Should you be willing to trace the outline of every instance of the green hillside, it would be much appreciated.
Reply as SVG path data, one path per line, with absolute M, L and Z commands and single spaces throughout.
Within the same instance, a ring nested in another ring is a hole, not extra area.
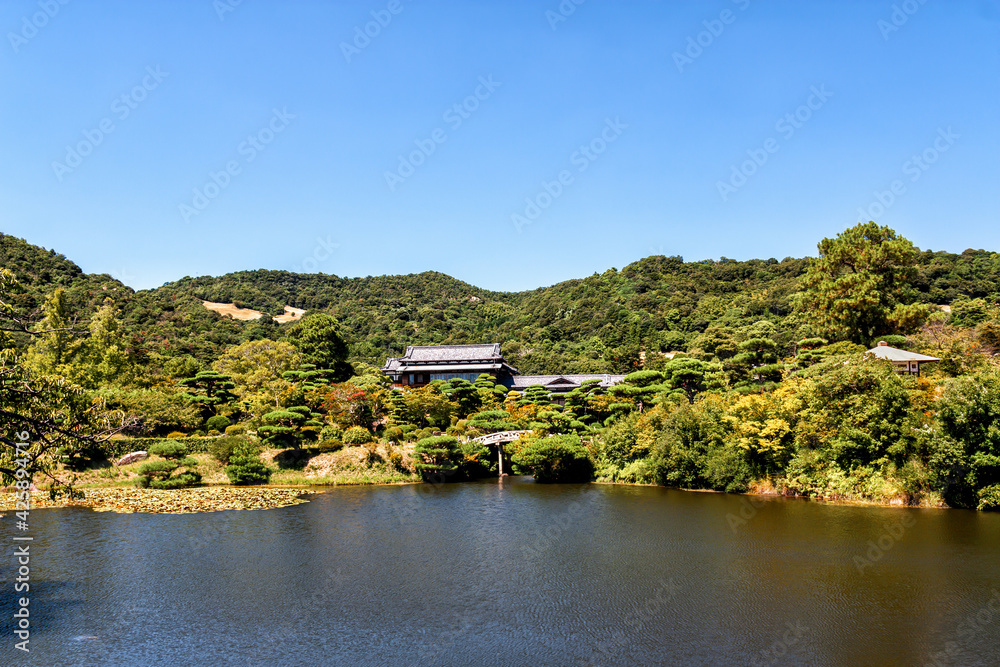
M 37 313 L 47 294 L 57 287 L 66 288 L 72 315 L 84 322 L 107 297 L 114 301 L 129 338 L 129 348 L 139 361 L 154 353 L 170 357 L 189 353 L 205 365 L 217 358 L 226 347 L 247 340 L 280 339 L 287 328 L 266 318 L 240 323 L 205 309 L 200 301 L 232 302 L 276 316 L 287 305 L 335 315 L 351 348 L 351 360 L 378 364 L 412 344 L 500 342 L 510 359 L 523 373 L 590 372 L 626 372 L 639 367 L 640 352 L 689 351 L 709 326 L 734 331 L 765 319 L 775 324 L 774 340 L 787 347 L 808 334 L 792 303 L 808 261 L 804 259 L 730 260 L 686 262 L 678 257 L 650 256 L 622 268 L 526 292 L 508 293 L 486 291 L 435 271 L 411 275 L 356 278 L 262 270 L 236 272 L 218 277 L 184 278 L 152 290 L 135 292 L 107 275 L 88 275 L 61 254 L 0 234 L 0 265 L 13 271 L 22 285 L 12 304 L 21 314 Z M 908 288 L 910 301 L 943 305 L 967 298 L 995 298 L 1000 291 L 1000 255 L 994 252 L 967 250 L 961 254 L 925 251 L 919 253 L 917 277 Z

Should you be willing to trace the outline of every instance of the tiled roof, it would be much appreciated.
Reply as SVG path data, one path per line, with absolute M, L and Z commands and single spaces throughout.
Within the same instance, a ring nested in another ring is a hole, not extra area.
M 520 390 L 532 385 L 539 385 L 557 387 L 578 386 L 588 380 L 598 379 L 601 387 L 610 387 L 624 380 L 625 375 L 598 374 L 565 374 L 563 375 L 526 375 L 513 377 L 510 388 Z
M 424 346 L 409 346 L 401 361 L 405 363 L 411 362 L 465 361 L 488 360 L 502 360 L 499 342 L 490 344 L 458 345 Z

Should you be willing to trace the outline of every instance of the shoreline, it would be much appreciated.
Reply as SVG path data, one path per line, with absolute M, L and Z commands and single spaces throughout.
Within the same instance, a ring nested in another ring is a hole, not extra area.
M 238 486 L 219 484 L 172 490 L 144 489 L 129 485 L 96 485 L 76 488 L 85 494 L 85 498 L 72 500 L 64 496 L 51 502 L 45 489 L 32 492 L 31 510 L 64 507 L 83 507 L 99 512 L 169 514 L 203 513 L 236 510 L 248 511 L 274 509 L 310 502 L 308 496 L 341 486 L 398 486 L 424 483 L 417 481 L 372 483 L 335 483 L 304 485 L 282 485 Z M 694 493 L 724 494 L 748 498 L 750 503 L 755 505 L 765 499 L 800 500 L 835 505 L 905 509 L 955 509 L 944 504 L 891 502 L 882 502 L 871 500 L 816 497 L 761 492 L 731 493 L 709 489 L 690 489 L 639 483 L 596 481 L 588 484 L 647 487 Z M 0 518 L 16 509 L 14 491 L 0 493 Z

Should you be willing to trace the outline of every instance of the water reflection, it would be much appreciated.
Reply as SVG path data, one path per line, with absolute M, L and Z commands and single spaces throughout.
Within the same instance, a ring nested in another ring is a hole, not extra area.
M 804 501 L 689 493 L 658 488 L 593 485 L 539 485 L 518 477 L 501 482 L 336 489 L 302 505 L 266 511 L 167 516 L 101 514 L 75 508 L 35 511 L 32 657 L 33 664 L 794 664 L 999 664 L 1000 596 L 990 608 L 994 589 L 1000 589 L 1000 516 L 970 512 L 836 506 Z M 14 605 L 9 586 L 0 597 L 5 615 Z

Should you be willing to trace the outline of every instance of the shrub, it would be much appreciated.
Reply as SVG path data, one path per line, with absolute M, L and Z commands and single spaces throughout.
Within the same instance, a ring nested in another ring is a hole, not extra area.
M 420 440 L 414 450 L 415 468 L 425 480 L 442 481 L 450 477 L 454 477 L 459 470 L 459 464 L 463 456 L 456 438 L 449 436 L 432 436 Z
M 230 425 L 230 421 L 226 416 L 217 415 L 209 418 L 205 423 L 205 428 L 209 430 L 213 430 L 221 432 L 225 430 Z
M 246 443 L 250 443 L 248 438 L 241 436 L 232 436 L 228 435 L 219 438 L 211 443 L 209 447 L 209 452 L 217 461 L 223 465 L 228 465 L 235 449 L 240 445 Z
M 188 449 L 184 444 L 164 442 L 153 446 L 149 449 L 150 456 L 158 456 L 165 460 L 147 462 L 138 469 L 137 485 L 142 488 L 167 489 L 176 489 L 195 485 L 201 481 L 201 475 L 195 469 L 198 461 L 192 457 L 188 456 Z M 183 472 L 177 473 L 178 468 L 186 468 Z
M 475 479 L 498 475 L 498 462 L 491 448 L 476 441 L 472 440 L 460 445 L 462 455 L 461 470 L 464 478 Z
M 166 437 L 168 439 L 177 439 L 188 438 L 187 434 L 182 432 L 174 431 L 169 433 Z
M 344 430 L 332 425 L 325 425 L 320 431 L 319 436 L 320 440 L 342 439 Z
M 224 431 L 225 435 L 245 435 L 247 432 L 247 426 L 244 424 L 232 424 L 234 425 L 227 426 Z
M 265 484 L 270 480 L 271 471 L 260 459 L 260 452 L 257 446 L 246 439 L 237 444 L 230 458 L 230 462 L 226 469 L 226 473 L 233 485 L 242 485 Z
M 1000 485 L 992 485 L 979 490 L 979 502 L 977 508 L 981 511 L 987 510 L 992 511 L 996 511 L 1000 510 Z
M 206 435 L 209 437 L 218 437 L 222 435 L 223 434 L 216 430 L 213 429 L 208 431 Z
M 535 480 L 542 483 L 557 482 L 587 482 L 593 477 L 594 467 L 587 451 L 583 446 L 578 435 L 564 435 L 543 438 L 531 438 L 513 455 L 512 460 L 519 467 L 531 469 Z
M 324 440 L 319 443 L 317 448 L 320 454 L 336 452 L 343 448 L 343 441 L 336 439 L 331 439 L 329 440 Z
M 352 426 L 347 429 L 344 434 L 343 439 L 344 444 L 349 446 L 362 445 L 372 442 L 373 438 L 371 433 L 365 428 L 358 426 Z
M 390 442 L 399 443 L 403 439 L 404 433 L 402 429 L 397 426 L 392 426 L 387 428 L 384 434 L 385 439 Z

